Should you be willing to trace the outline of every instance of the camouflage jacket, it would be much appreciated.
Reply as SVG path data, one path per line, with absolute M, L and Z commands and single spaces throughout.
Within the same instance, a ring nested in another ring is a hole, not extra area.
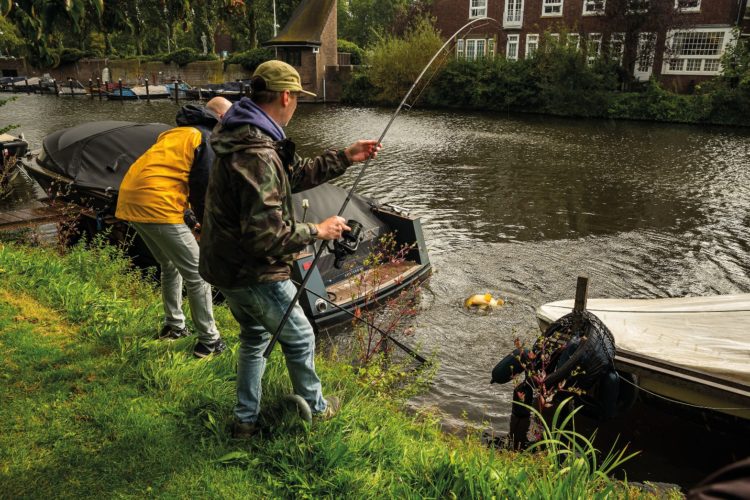
M 251 124 L 228 130 L 221 127 L 212 135 L 211 143 L 217 156 L 209 181 L 200 245 L 200 274 L 208 282 L 219 287 L 234 288 L 254 283 L 280 281 L 290 278 L 293 256 L 315 240 L 310 231 L 311 224 L 295 222 L 291 193 L 311 188 L 343 174 L 350 164 L 343 151 L 330 150 L 313 159 L 303 159 L 294 153 L 286 166 L 279 155 L 285 156 L 281 145 Z

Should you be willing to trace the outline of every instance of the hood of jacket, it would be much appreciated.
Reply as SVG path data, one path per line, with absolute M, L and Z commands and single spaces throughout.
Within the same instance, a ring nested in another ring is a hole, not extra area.
M 229 129 L 240 128 L 249 125 L 258 128 L 275 141 L 281 140 L 286 137 L 282 128 L 262 109 L 247 97 L 243 97 L 240 101 L 236 102 L 223 117 L 222 122 L 223 128 Z
M 206 107 L 194 104 L 189 104 L 180 108 L 176 116 L 176 122 L 177 126 L 203 126 L 210 130 L 218 123 L 218 118 L 214 113 L 206 108 Z
M 250 149 L 266 149 L 264 148 L 276 149 L 274 141 L 264 131 L 253 125 L 247 124 L 233 128 L 228 128 L 223 123 L 216 128 L 209 141 L 214 152 L 218 156 L 228 156 L 238 151 Z

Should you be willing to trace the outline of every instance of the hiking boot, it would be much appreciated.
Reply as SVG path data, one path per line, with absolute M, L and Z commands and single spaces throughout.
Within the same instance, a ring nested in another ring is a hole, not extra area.
M 206 344 L 199 341 L 196 345 L 194 349 L 194 356 L 197 358 L 204 358 L 212 355 L 216 356 L 222 353 L 227 347 L 223 340 L 220 338 L 212 344 Z
M 233 439 L 249 439 L 259 434 L 261 430 L 259 424 L 252 422 L 253 423 L 246 422 L 234 421 L 232 428 L 231 434 Z
M 158 334 L 157 338 L 161 340 L 167 340 L 171 341 L 190 336 L 189 330 L 185 327 L 181 328 L 171 325 L 165 325 Z
M 338 397 L 334 396 L 330 396 L 326 398 L 327 405 L 326 409 L 321 412 L 314 414 L 313 416 L 318 419 L 326 420 L 331 418 L 335 416 L 338 412 L 340 408 L 341 403 Z

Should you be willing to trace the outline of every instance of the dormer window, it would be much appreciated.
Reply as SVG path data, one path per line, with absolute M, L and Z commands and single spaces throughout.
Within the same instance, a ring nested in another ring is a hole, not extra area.
M 470 19 L 477 18 L 487 17 L 487 6 L 488 0 L 470 0 L 470 10 L 469 17 Z
M 648 12 L 650 5 L 650 0 L 628 0 L 627 5 L 627 14 L 642 14 Z

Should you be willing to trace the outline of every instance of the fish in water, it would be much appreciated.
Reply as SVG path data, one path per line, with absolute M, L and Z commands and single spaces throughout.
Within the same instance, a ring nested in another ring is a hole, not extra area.
M 489 311 L 502 306 L 505 302 L 499 298 L 493 298 L 489 292 L 485 294 L 476 294 L 469 297 L 464 301 L 464 307 L 468 309 L 479 309 Z

